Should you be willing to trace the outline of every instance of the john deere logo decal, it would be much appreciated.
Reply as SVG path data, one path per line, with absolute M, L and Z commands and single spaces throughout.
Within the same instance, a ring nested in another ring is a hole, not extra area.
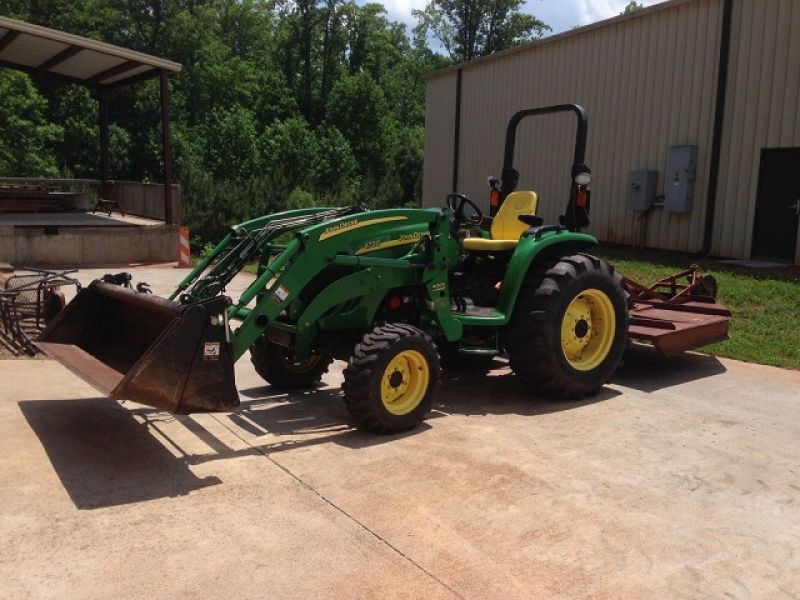
M 351 220 L 334 225 L 327 228 L 320 237 L 320 239 L 324 239 L 327 237 L 332 237 L 338 233 L 344 230 L 349 230 L 359 222 L 356 220 Z
M 394 216 L 390 217 L 385 217 L 360 221 L 358 220 L 351 220 L 329 226 L 320 234 L 319 241 L 323 241 L 346 232 L 376 224 L 403 220 L 407 220 L 407 216 Z

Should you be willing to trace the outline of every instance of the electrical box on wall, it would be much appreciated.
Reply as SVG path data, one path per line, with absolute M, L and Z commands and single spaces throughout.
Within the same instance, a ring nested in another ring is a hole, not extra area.
M 656 198 L 658 178 L 658 171 L 645 171 L 631 171 L 627 202 L 627 209 L 635 211 L 645 211 L 649 210 Z
M 665 175 L 664 190 L 665 200 L 663 205 L 668 212 L 688 213 L 692 211 L 696 173 L 697 146 L 672 146 L 669 150 Z

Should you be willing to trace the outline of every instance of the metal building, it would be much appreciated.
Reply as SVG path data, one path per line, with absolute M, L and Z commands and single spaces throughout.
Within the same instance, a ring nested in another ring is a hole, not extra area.
M 585 105 L 590 116 L 587 162 L 593 171 L 591 232 L 604 241 L 688 252 L 704 252 L 732 258 L 766 257 L 800 263 L 798 224 L 800 220 L 800 35 L 800 0 L 674 0 L 432 73 L 427 78 L 424 180 L 424 205 L 442 205 L 447 194 L 457 190 L 488 206 L 487 175 L 500 175 L 505 125 L 513 113 L 524 108 L 569 102 Z M 540 214 L 553 223 L 566 205 L 574 122 L 570 115 L 525 121 L 518 132 L 516 167 L 521 173 L 518 189 L 535 189 L 540 195 Z

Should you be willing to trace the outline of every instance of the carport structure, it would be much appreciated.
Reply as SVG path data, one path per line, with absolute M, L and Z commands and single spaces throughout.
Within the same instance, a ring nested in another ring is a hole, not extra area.
M 138 208 L 128 211 L 139 216 L 157 220 L 172 229 L 179 224 L 180 217 L 172 181 L 169 103 L 169 76 L 181 71 L 181 65 L 175 62 L 72 34 L 0 16 L 0 66 L 22 71 L 36 77 L 41 77 L 63 83 L 86 86 L 94 92 L 99 106 L 99 139 L 100 165 L 99 182 L 84 180 L 90 185 L 96 182 L 102 198 L 117 201 L 123 196 L 127 203 Z M 163 173 L 163 213 L 160 200 L 154 203 L 153 192 L 161 192 L 151 185 L 132 182 L 111 182 L 109 118 L 111 100 L 114 90 L 157 77 L 160 83 Z M 124 225 L 141 227 L 141 223 L 116 221 L 114 225 L 118 227 Z M 67 219 L 65 214 L 64 222 L 57 225 L 63 229 L 71 226 L 74 219 Z M 17 260 L 29 260 L 25 251 L 19 250 Z M 45 202 L 45 210 L 52 210 L 55 204 L 50 193 L 51 202 Z M 156 256 L 130 257 L 134 260 L 154 260 Z M 0 246 L 12 245 L 9 240 L 0 240 Z M 85 227 L 99 225 L 99 221 L 81 225 Z M 151 239 L 141 246 L 154 247 Z M 4 181 L 14 187 L 15 182 L 9 178 Z M 25 219 L 23 227 L 28 227 L 31 219 Z M 55 216 L 51 213 L 46 220 L 52 222 Z M 170 259 L 176 252 L 169 250 Z M 20 180 L 23 185 L 30 181 Z
M 100 175 L 103 182 L 110 180 L 109 106 L 111 94 L 114 90 L 155 77 L 160 79 L 162 122 L 162 140 L 164 172 L 165 222 L 175 223 L 170 194 L 172 181 L 169 121 L 169 99 L 168 76 L 181 70 L 181 64 L 87 38 L 0 16 L 0 66 L 21 70 L 35 76 L 42 76 L 70 83 L 84 85 L 96 91 L 100 110 Z

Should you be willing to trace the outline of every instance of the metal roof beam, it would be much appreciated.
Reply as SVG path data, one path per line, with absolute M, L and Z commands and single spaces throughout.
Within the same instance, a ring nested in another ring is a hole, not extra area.
M 39 72 L 36 67 L 32 67 L 15 63 L 0 59 L 0 67 L 5 67 L 11 69 L 18 70 L 34 76 L 38 75 L 43 77 L 52 78 L 67 83 L 71 83 L 81 85 L 86 85 L 85 81 L 74 77 L 52 72 Z
M 84 50 L 83 48 L 76 46 L 68 46 L 67 48 L 35 67 L 35 70 L 40 73 L 46 73 L 54 67 L 64 62 Z
M 0 51 L 4 50 L 8 46 L 20 35 L 20 32 L 15 30 L 8 30 L 7 32 L 0 41 Z
M 91 86 L 95 86 L 102 83 L 105 80 L 126 72 L 138 67 L 143 66 L 141 62 L 130 60 L 100 72 L 86 80 L 86 85 Z
M 99 84 L 94 86 L 95 88 L 110 90 L 118 89 L 132 84 L 151 79 L 160 75 L 161 69 L 154 68 L 139 74 L 105 85 Z

